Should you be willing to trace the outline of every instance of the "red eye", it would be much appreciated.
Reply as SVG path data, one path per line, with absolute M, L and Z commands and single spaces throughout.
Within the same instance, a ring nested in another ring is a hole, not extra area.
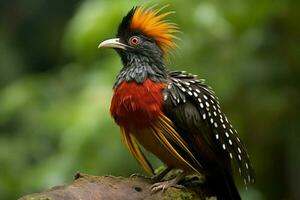
M 136 36 L 132 36 L 129 40 L 129 44 L 133 46 L 135 46 L 139 44 L 140 42 L 140 38 Z

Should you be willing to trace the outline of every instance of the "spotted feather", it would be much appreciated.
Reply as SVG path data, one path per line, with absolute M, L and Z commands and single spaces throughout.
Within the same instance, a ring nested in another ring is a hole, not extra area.
M 167 88 L 164 93 L 164 100 L 171 102 L 173 107 L 177 107 L 188 102 L 196 106 L 202 119 L 201 121 L 197 122 L 199 127 L 204 126 L 208 126 L 211 134 L 213 134 L 214 141 L 218 146 L 221 152 L 226 152 L 226 156 L 233 160 L 237 165 L 238 170 L 246 185 L 250 183 L 254 182 L 254 175 L 251 163 L 247 151 L 238 134 L 222 111 L 217 97 L 211 87 L 207 86 L 203 80 L 199 80 L 194 75 L 178 71 L 169 72 L 169 80 L 167 84 Z M 189 133 L 181 133 L 185 135 Z M 207 138 L 208 143 L 212 142 L 208 140 Z

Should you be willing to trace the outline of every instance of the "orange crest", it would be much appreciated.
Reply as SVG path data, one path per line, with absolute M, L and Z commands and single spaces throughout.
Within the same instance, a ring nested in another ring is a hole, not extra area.
M 132 18 L 130 27 L 132 31 L 139 31 L 146 36 L 151 38 L 154 39 L 159 46 L 162 50 L 164 54 L 166 53 L 168 48 L 172 47 L 177 46 L 173 39 L 178 39 L 174 34 L 174 33 L 179 32 L 178 29 L 177 24 L 164 20 L 166 16 L 170 15 L 170 14 L 174 13 L 174 11 L 170 11 L 165 13 L 160 13 L 163 9 L 167 7 L 169 5 L 166 5 L 159 9 L 148 8 L 148 9 L 142 6 L 137 7 L 137 8 L 134 13 Z

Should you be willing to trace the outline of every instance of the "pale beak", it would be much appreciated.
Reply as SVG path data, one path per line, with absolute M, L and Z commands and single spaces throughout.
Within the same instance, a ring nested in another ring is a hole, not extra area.
M 112 38 L 114 39 L 109 39 L 102 42 L 98 45 L 98 48 L 117 48 L 126 50 L 126 47 L 130 47 L 128 45 L 121 43 L 119 38 Z

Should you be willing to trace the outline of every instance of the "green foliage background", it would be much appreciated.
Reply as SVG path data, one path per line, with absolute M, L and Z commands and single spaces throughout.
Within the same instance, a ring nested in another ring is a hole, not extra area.
M 117 26 L 121 19 L 132 6 L 141 4 L 146 1 L 88 0 L 51 0 L 30 0 L 26 1 L 6 0 L 0 2 L 0 169 L 0 199 L 15 199 L 25 194 L 39 191 L 60 184 L 70 182 L 76 171 L 99 175 L 111 174 L 127 176 L 135 172 L 142 172 L 123 144 L 117 127 L 109 116 L 109 106 L 115 77 L 121 66 L 118 56 L 111 50 L 97 49 L 97 45 L 103 40 L 114 36 Z M 220 99 L 223 108 L 239 132 L 247 146 L 256 170 L 257 183 L 246 191 L 240 183 L 243 199 L 300 199 L 299 184 L 300 177 L 299 138 L 299 112 L 300 22 L 299 1 L 287 0 L 261 0 L 245 1 L 197 0 L 186 1 L 172 0 L 174 1 L 155 1 L 162 5 L 169 2 L 171 9 L 177 12 L 170 18 L 181 26 L 182 33 L 178 36 L 183 40 L 178 42 L 180 47 L 171 58 L 170 68 L 184 70 L 197 74 L 213 87 Z

